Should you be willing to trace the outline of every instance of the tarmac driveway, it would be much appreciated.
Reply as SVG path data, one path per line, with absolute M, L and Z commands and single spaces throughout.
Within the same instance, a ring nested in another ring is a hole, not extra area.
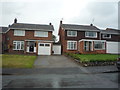
M 73 67 L 77 67 L 80 65 L 77 65 L 74 61 L 69 58 L 62 55 L 58 56 L 56 55 L 53 55 L 49 56 L 38 56 L 36 62 L 35 60 L 34 67 L 37 68 L 60 68 Z

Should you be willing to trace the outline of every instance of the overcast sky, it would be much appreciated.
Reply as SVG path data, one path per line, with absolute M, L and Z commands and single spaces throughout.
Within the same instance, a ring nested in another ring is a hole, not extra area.
M 42 24 L 48 24 L 51 22 L 54 26 L 55 30 L 54 33 L 56 36 L 58 32 L 59 24 L 60 20 L 63 20 L 63 23 L 73 24 L 88 25 L 92 23 L 99 28 L 103 29 L 108 28 L 118 28 L 118 1 L 120 0 L 1 0 L 0 5 L 1 12 L 2 10 L 0 17 L 0 26 L 8 26 L 8 25 L 13 23 L 14 18 L 16 18 L 18 19 L 18 23 L 23 23 Z

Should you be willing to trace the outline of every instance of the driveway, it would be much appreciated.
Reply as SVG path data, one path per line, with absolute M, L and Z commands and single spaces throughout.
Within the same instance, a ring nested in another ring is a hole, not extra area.
M 79 65 L 74 62 L 74 61 L 69 58 L 62 55 L 58 56 L 59 55 L 53 55 L 49 56 L 38 56 L 36 62 L 35 60 L 34 67 L 37 68 L 63 68 L 67 67 L 65 68 L 70 67 L 70 68 L 73 67 L 78 67 Z

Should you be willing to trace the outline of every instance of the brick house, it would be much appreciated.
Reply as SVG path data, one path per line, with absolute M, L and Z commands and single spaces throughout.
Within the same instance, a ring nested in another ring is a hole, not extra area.
M 8 47 L 8 53 L 23 54 L 29 54 L 44 55 L 51 55 L 52 53 L 52 42 L 53 44 L 52 37 L 52 33 L 54 29 L 53 25 L 50 23 L 49 25 L 35 24 L 19 23 L 17 23 L 17 19 L 15 19 L 13 24 L 11 26 L 10 24 L 6 33 L 6 40 Z
M 118 49 L 119 45 L 117 44 L 120 43 L 119 39 L 120 37 L 119 30 L 110 29 L 102 30 L 98 28 L 92 24 L 88 25 L 83 25 L 67 24 L 63 24 L 61 20 L 60 22 L 59 31 L 59 39 L 62 46 L 62 53 L 69 52 L 74 53 L 89 54 L 93 54 L 102 53 L 100 54 L 109 53 L 116 53 L 114 54 L 120 53 Z M 115 48 L 114 49 L 113 51 L 111 48 L 111 47 Z M 116 46 L 117 47 L 114 47 L 112 46 Z
M 9 29 L 6 27 L 0 27 L 0 51 L 1 49 L 0 53 L 5 53 L 3 52 L 7 51 L 6 36 L 6 31 Z

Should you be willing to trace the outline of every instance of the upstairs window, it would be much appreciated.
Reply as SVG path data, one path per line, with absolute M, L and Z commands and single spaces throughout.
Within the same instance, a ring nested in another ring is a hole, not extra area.
M 78 36 L 77 35 L 77 31 L 67 31 L 67 36 L 74 37 Z
M 14 36 L 25 36 L 25 30 L 14 30 Z
M 111 38 L 111 34 L 103 34 L 103 36 L 102 34 L 103 38 Z
M 76 50 L 77 48 L 77 41 L 67 41 L 67 49 L 70 50 Z
M 97 32 L 85 32 L 85 37 L 97 38 Z
M 48 37 L 48 32 L 46 31 L 35 31 L 34 36 L 37 37 Z

